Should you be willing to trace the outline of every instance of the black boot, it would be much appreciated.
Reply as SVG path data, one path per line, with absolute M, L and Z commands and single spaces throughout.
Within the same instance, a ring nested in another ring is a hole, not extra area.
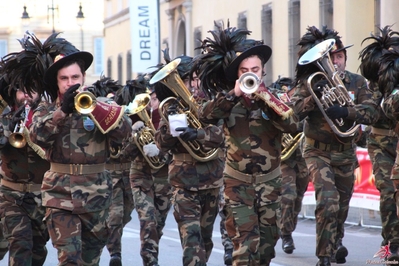
M 346 247 L 342 245 L 342 240 L 339 240 L 337 243 L 337 249 L 335 253 L 336 254 L 333 254 L 331 258 L 331 262 L 339 264 L 343 264 L 346 263 L 346 258 L 348 255 L 348 251 Z
M 390 246 L 390 250 L 391 254 L 386 258 L 386 261 L 398 261 L 399 263 L 399 254 L 398 249 L 399 251 L 399 246 L 394 244 L 391 244 Z
M 224 264 L 227 265 L 232 265 L 232 256 L 233 250 L 231 249 L 225 249 L 224 260 Z
M 112 255 L 111 256 L 111 260 L 110 258 L 109 266 L 122 266 L 121 255 L 120 253 L 116 253 Z
M 282 248 L 284 252 L 288 254 L 292 254 L 295 247 L 293 239 L 291 235 L 282 235 Z
M 330 257 L 319 257 L 319 260 L 317 264 L 315 265 L 318 266 L 331 266 Z

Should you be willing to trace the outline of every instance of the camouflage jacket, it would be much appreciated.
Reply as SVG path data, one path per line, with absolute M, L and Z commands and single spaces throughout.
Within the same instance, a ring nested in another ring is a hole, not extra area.
M 379 104 L 377 106 L 378 110 L 379 118 L 372 126 L 377 128 L 386 129 L 394 129 L 396 124 L 393 120 L 389 119 L 384 113 L 380 104 L 383 100 L 383 96 L 376 85 L 370 82 L 369 86 L 372 90 L 374 94 L 374 98 L 375 98 L 377 103 Z
M 40 103 L 33 116 L 33 120 L 30 130 L 30 135 L 33 142 L 44 148 L 47 152 L 47 159 L 51 162 L 63 164 L 98 164 L 105 163 L 109 155 L 109 141 L 113 141 L 119 143 L 131 135 L 131 122 L 127 116 L 123 116 L 116 128 L 103 135 L 96 126 L 90 130 L 84 129 L 84 121 L 87 121 L 88 116 L 79 114 L 76 111 L 64 117 L 60 115 L 59 107 L 60 103 L 58 100 L 52 103 L 44 102 Z M 108 208 L 111 202 L 112 194 L 112 181 L 108 170 L 98 174 L 82 175 L 72 175 L 47 171 L 44 177 L 42 188 L 42 197 L 44 206 L 69 210 L 75 213 L 79 213 L 94 212 Z
M 386 96 L 384 101 L 382 105 L 382 108 L 384 112 L 388 119 L 390 119 L 396 123 L 399 122 L 399 86 L 397 86 L 392 92 L 391 94 Z
M 223 155 L 215 159 L 205 162 L 193 161 L 195 162 L 185 162 L 172 159 L 169 165 L 169 183 L 173 186 L 193 191 L 203 190 L 205 189 L 221 187 L 223 182 L 222 178 L 224 166 Z M 169 124 L 162 119 L 155 134 L 155 141 L 158 147 L 162 152 L 166 153 L 170 151 L 173 154 L 177 154 L 188 153 L 178 139 L 170 134 Z M 215 125 L 208 125 L 201 129 L 198 129 L 198 136 L 196 140 L 205 148 L 208 149 L 219 148 L 223 143 L 224 137 L 222 128 Z
M 12 132 L 9 130 L 9 126 L 13 113 L 12 111 L 8 113 L 4 114 L 0 117 L 0 138 L 1 168 L 1 174 L 3 179 L 14 182 L 23 183 L 28 183 L 30 182 L 38 184 L 42 183 L 44 173 L 50 168 L 49 162 L 41 158 L 29 144 L 27 144 L 21 148 L 16 148 L 11 145 L 8 140 L 9 137 Z
M 201 119 L 209 122 L 215 119 L 223 119 L 226 147 L 226 162 L 228 166 L 240 172 L 247 174 L 259 173 L 266 174 L 276 169 L 280 165 L 281 157 L 281 140 L 283 132 L 295 133 L 297 129 L 297 119 L 294 115 L 284 120 L 273 111 L 261 100 L 256 100 L 252 101 L 245 97 L 237 97 L 232 101 L 228 99 L 224 93 L 219 93 L 214 100 L 206 102 L 200 112 Z M 262 115 L 267 113 L 267 121 Z
M 327 144 L 334 143 L 338 143 L 336 144 L 353 142 L 357 136 L 344 137 L 338 137 L 332 130 L 327 121 L 313 99 L 306 85 L 306 79 L 299 81 L 294 94 L 291 99 L 294 103 L 293 107 L 294 111 L 299 117 L 300 120 L 305 119 L 304 128 L 304 132 L 305 136 Z M 348 126 L 348 127 L 353 125 L 354 121 L 359 124 L 369 125 L 375 123 L 378 119 L 378 108 L 376 100 L 373 96 L 373 92 L 370 90 L 364 77 L 345 70 L 346 74 L 343 82 L 354 102 L 354 107 L 348 107 L 348 117 L 344 119 L 344 124 Z

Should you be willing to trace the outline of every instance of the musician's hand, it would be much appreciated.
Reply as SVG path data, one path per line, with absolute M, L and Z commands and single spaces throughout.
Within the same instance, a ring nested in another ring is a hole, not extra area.
M 159 150 L 155 143 L 150 143 L 143 146 L 143 151 L 145 155 L 145 156 L 152 157 L 159 155 Z
M 65 114 L 69 114 L 73 112 L 74 108 L 74 98 L 78 93 L 77 91 L 80 86 L 80 84 L 76 84 L 72 86 L 64 93 L 63 98 L 63 100 L 62 104 L 61 109 Z
M 24 118 L 23 114 L 25 110 L 25 105 L 21 105 L 14 113 L 11 119 L 10 118 L 9 129 L 12 133 L 14 130 L 16 125 L 25 119 L 25 116 Z
M 329 84 L 327 80 L 323 79 L 324 80 L 321 80 L 317 82 L 313 85 L 313 88 L 312 88 L 314 92 L 318 98 L 321 98 L 322 94 L 323 88 Z
M 188 127 L 178 127 L 174 130 L 177 131 L 182 131 L 182 133 L 178 136 L 184 141 L 192 141 L 196 139 L 197 139 L 197 129 L 192 128 Z
M 140 132 L 144 127 L 144 122 L 140 121 L 136 121 L 132 126 L 132 130 L 134 132 L 132 132 L 133 134 L 136 133 Z
M 170 104 L 167 109 L 168 116 L 169 115 L 179 114 L 178 113 L 177 108 L 177 104 Z
M 329 107 L 326 111 L 326 115 L 327 113 L 328 117 L 334 120 L 335 119 L 346 118 L 348 115 L 348 108 L 346 107 L 342 107 L 338 105 L 336 105 Z
M 240 88 L 240 84 L 238 79 L 237 79 L 235 84 L 234 91 L 234 95 L 237 97 L 239 97 L 243 95 L 244 94 Z

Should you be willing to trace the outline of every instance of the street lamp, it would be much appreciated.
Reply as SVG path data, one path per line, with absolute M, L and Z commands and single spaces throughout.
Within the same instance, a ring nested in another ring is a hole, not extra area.
M 58 7 L 54 7 L 53 2 L 53 0 L 52 1 L 52 5 L 50 8 L 48 5 L 48 10 L 46 11 L 52 10 L 50 11 L 52 11 L 52 33 L 55 33 L 54 22 L 54 10 L 57 10 L 58 12 Z M 48 20 L 49 20 L 49 15 L 47 11 L 47 21 Z M 50 23 L 49 22 L 49 21 L 46 22 Z
M 27 7 L 24 5 L 23 7 L 24 11 L 23 11 L 21 19 L 22 19 L 22 23 L 24 27 L 29 25 L 30 19 L 28 12 L 26 11 Z
M 84 50 L 84 42 L 83 31 L 82 27 L 84 22 L 84 15 L 82 11 L 82 6 L 80 2 L 79 9 L 79 10 L 76 17 L 77 23 L 80 28 L 81 34 L 81 50 Z

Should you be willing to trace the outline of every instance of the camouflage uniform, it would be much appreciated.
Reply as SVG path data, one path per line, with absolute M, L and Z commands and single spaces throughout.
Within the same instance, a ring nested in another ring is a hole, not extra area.
M 167 163 L 159 169 L 153 169 L 149 163 L 145 159 L 141 152 L 132 163 L 130 170 L 130 181 L 133 192 L 133 196 L 140 223 L 140 235 L 141 245 L 140 254 L 143 261 L 143 265 L 158 265 L 159 243 L 163 233 L 163 229 L 165 225 L 166 218 L 171 206 L 171 186 L 167 183 L 168 171 Z M 158 114 L 157 109 L 153 114 Z M 154 127 L 158 124 L 155 120 Z
M 225 254 L 233 251 L 234 247 L 232 242 L 228 235 L 226 228 L 225 222 L 226 222 L 225 202 L 224 195 L 224 186 L 222 186 L 219 193 L 219 214 L 221 219 L 220 222 L 220 230 L 222 242 L 222 244 L 225 250 Z
M 7 253 L 9 249 L 9 243 L 6 238 L 5 240 L 3 229 L 3 226 L 0 222 L 0 261 L 4 258 Z
M 109 208 L 112 197 L 112 181 L 109 172 L 102 169 L 109 155 L 109 148 L 108 144 L 111 140 L 119 143 L 131 133 L 131 123 L 127 117 L 123 115 L 116 128 L 103 135 L 98 127 L 91 128 L 87 127 L 88 116 L 74 112 L 63 117 L 59 109 L 60 103 L 59 98 L 52 103 L 42 102 L 35 111 L 32 125 L 30 129 L 31 139 L 47 151 L 47 157 L 51 164 L 51 169 L 45 173 L 42 186 L 43 205 L 47 207 L 45 218 L 53 245 L 58 251 L 59 264 L 78 265 L 86 264 L 98 265 L 102 249 L 106 245 L 109 234 L 106 223 L 109 215 Z M 51 170 L 54 164 L 59 169 L 70 164 L 79 164 L 88 165 L 92 165 L 92 174 L 80 174 L 74 170 L 75 167 L 70 166 L 67 168 L 72 168 L 71 172 L 61 171 L 57 172 Z
M 295 229 L 297 224 L 298 216 L 301 210 L 303 198 L 308 186 L 309 180 L 309 176 L 305 161 L 302 155 L 302 150 L 299 146 L 292 154 L 292 155 L 285 160 L 281 162 L 282 180 L 282 188 L 281 192 L 282 196 L 280 205 L 281 213 L 280 226 L 281 234 L 282 236 L 291 235 Z M 300 147 L 304 143 L 301 140 Z
M 340 244 L 344 234 L 344 224 L 348 214 L 349 204 L 354 188 L 354 170 L 357 165 L 355 136 L 343 138 L 334 134 L 323 115 L 315 103 L 304 81 L 300 80 L 293 97 L 294 105 L 294 110 L 301 120 L 306 118 L 304 127 L 305 143 L 303 150 L 303 157 L 305 158 L 310 177 L 315 187 L 316 205 L 315 215 L 316 219 L 316 257 L 331 257 Z M 359 124 L 364 124 L 368 125 L 373 123 L 379 118 L 375 114 L 378 108 L 372 92 L 368 87 L 365 79 L 359 75 L 345 71 L 346 77 L 342 80 L 347 90 L 353 92 L 355 106 L 348 109 L 348 116 L 345 120 L 345 125 L 352 124 L 354 120 Z
M 131 216 L 134 206 L 132 191 L 130 184 L 129 176 L 131 163 L 131 159 L 124 156 L 124 151 L 120 151 L 118 158 L 110 158 L 106 165 L 106 169 L 109 170 L 112 178 L 113 191 L 112 200 L 111 206 L 110 204 L 108 225 L 110 232 L 109 238 L 106 246 L 111 256 L 116 255 L 121 256 L 122 247 L 121 246 L 121 242 L 124 226 L 131 220 Z
M 280 162 L 282 130 L 289 132 L 295 132 L 297 127 L 296 118 L 292 117 L 284 120 L 272 111 L 261 101 L 251 101 L 246 96 L 230 99 L 223 93 L 219 93 L 214 100 L 206 103 L 202 111 L 202 117 L 207 120 L 224 119 L 224 130 L 226 137 L 227 154 L 224 175 L 226 210 L 226 227 L 228 234 L 234 245 L 233 260 L 233 265 L 269 265 L 271 260 L 275 255 L 274 247 L 279 238 L 278 218 L 279 214 L 279 204 L 281 197 L 281 179 Z M 262 118 L 262 111 L 268 114 L 270 121 Z
M 372 125 L 371 131 L 368 136 L 367 143 L 368 152 L 373 168 L 373 172 L 375 179 L 375 185 L 380 193 L 380 214 L 382 226 L 381 234 L 383 238 L 380 246 L 385 246 L 390 242 L 391 249 L 399 249 L 399 221 L 396 212 L 396 204 L 394 198 L 395 188 L 391 178 L 391 173 L 396 157 L 396 148 L 398 141 L 397 137 L 394 132 L 395 127 L 395 123 L 387 118 L 381 108 L 378 105 L 379 117 L 377 122 Z M 382 94 L 376 89 L 373 90 L 379 95 Z M 378 102 L 380 102 L 381 97 L 380 95 Z
M 219 158 L 214 159 L 204 162 L 200 162 L 196 160 L 190 155 L 177 138 L 171 136 L 168 124 L 161 120 L 160 126 L 155 135 L 155 139 L 158 147 L 164 152 L 172 151 L 173 157 L 169 165 L 169 182 L 174 188 L 172 199 L 174 210 L 174 216 L 177 223 L 180 235 L 181 245 L 183 249 L 183 265 L 206 265 L 211 253 L 213 247 L 212 236 L 214 222 L 218 213 L 219 191 L 222 185 L 223 155 L 218 154 Z M 197 131 L 197 140 L 203 147 L 210 148 L 218 148 L 223 142 L 223 133 L 220 127 L 211 125 Z
M 0 137 L 1 160 L 2 160 L 1 168 L 2 184 L 0 187 L 0 215 L 5 239 L 9 241 L 9 265 L 43 265 L 45 261 L 47 254 L 46 244 L 49 238 L 47 228 L 43 220 L 45 213 L 45 209 L 42 205 L 40 188 L 44 173 L 50 168 L 49 163 L 38 155 L 32 147 L 28 144 L 21 148 L 15 148 L 9 143 L 8 138 L 11 133 L 9 130 L 9 125 L 12 113 L 9 113 L 2 116 L 0 126 L 1 130 Z M 22 184 L 33 184 L 31 188 Z M 2 250 L 6 253 L 6 248 Z

